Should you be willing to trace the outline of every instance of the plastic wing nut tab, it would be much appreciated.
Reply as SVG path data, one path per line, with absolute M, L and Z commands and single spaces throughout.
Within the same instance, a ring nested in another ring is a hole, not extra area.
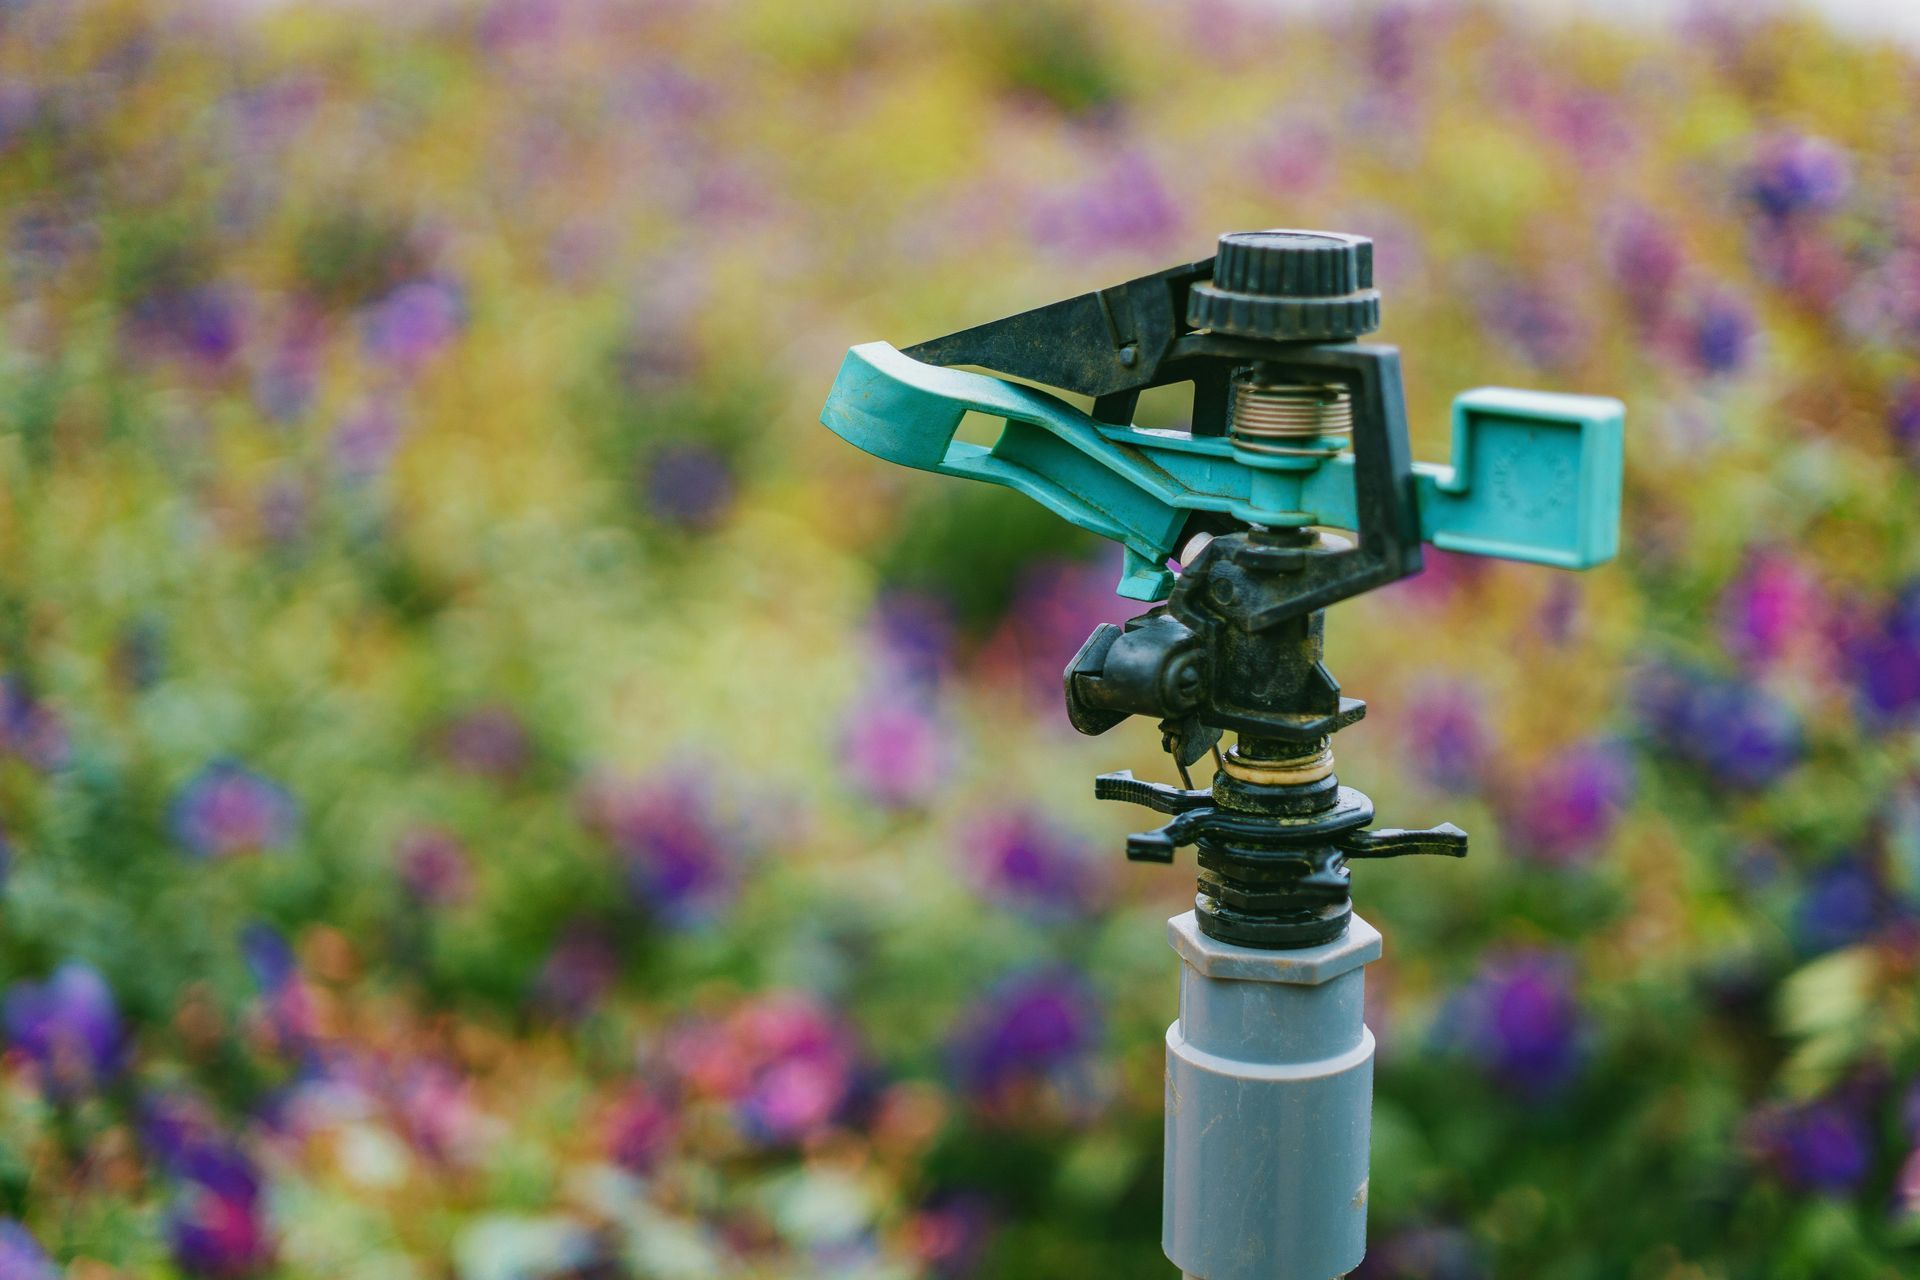
M 1150 601 L 1166 597 L 1174 579 L 1167 565 L 1191 513 L 1216 512 L 1253 525 L 1358 527 L 1352 452 L 1317 461 L 1265 456 L 1241 449 L 1229 438 L 1106 424 L 1045 392 L 986 375 L 916 362 L 882 341 L 849 350 L 820 420 L 862 450 L 901 465 L 1012 487 L 1084 529 L 1122 544 L 1126 559 L 1119 595 Z M 1485 388 L 1460 395 L 1453 406 L 1453 465 L 1414 464 L 1420 537 L 1441 549 L 1577 569 L 1604 563 L 1616 553 L 1622 475 L 1623 407 L 1610 398 Z M 954 439 L 969 411 L 1003 419 L 1006 425 L 992 447 Z

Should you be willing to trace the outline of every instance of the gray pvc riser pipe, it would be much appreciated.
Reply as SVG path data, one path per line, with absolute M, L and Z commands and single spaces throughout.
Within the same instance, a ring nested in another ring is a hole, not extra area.
M 1265 951 L 1221 942 L 1203 935 L 1191 911 L 1169 921 L 1169 939 L 1182 960 L 1180 1015 L 1167 1032 L 1163 1250 L 1188 1280 L 1338 1280 L 1359 1265 L 1365 1251 L 1374 1043 L 1363 1019 L 1364 966 L 1382 953 L 1380 933 L 1355 915 L 1345 937 L 1315 948 Z

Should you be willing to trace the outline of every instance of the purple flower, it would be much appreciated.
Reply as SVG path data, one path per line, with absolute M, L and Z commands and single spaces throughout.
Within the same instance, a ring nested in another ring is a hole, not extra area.
M 341 475 L 350 480 L 366 480 L 377 476 L 386 470 L 400 441 L 402 431 L 400 419 L 388 406 L 367 407 L 342 419 L 334 429 L 330 445 L 334 463 Z
M 58 1271 L 33 1237 L 19 1222 L 9 1218 L 0 1218 L 0 1280 L 58 1280 Z
M 257 498 L 257 520 L 260 533 L 269 542 L 283 548 L 290 547 L 299 542 L 307 529 L 311 510 L 311 502 L 306 483 L 296 475 L 281 473 L 267 478 Z
M 1400 719 L 1400 740 L 1414 771 L 1430 785 L 1442 791 L 1470 792 L 1481 784 L 1491 748 L 1483 714 L 1484 692 L 1465 683 L 1431 684 L 1408 699 Z
M 147 1104 L 142 1122 L 142 1136 L 160 1168 L 173 1180 L 173 1198 L 167 1210 L 167 1236 L 176 1266 L 191 1276 L 208 1276 L 214 1280 L 235 1280 L 263 1272 L 274 1259 L 259 1174 L 249 1156 L 224 1134 L 200 1099 L 165 1095 Z
M 953 661 L 955 625 L 951 606 L 940 597 L 920 592 L 893 589 L 878 597 L 866 621 L 867 640 L 878 664 L 884 669 L 883 687 L 906 685 L 919 690 L 932 690 L 946 678 Z
M 243 928 L 240 938 L 241 952 L 257 986 L 264 992 L 279 991 L 298 976 L 298 961 L 283 934 L 269 924 L 256 921 Z
M 1458 1053 L 1477 1066 L 1496 1086 L 1538 1100 L 1567 1086 L 1579 1070 L 1586 1023 L 1576 994 L 1576 974 L 1570 957 L 1553 952 L 1525 949 L 1492 956 L 1473 980 L 1447 1002 L 1438 1022 L 1440 1046 Z
M 1718 612 L 1723 644 L 1732 655 L 1756 667 L 1767 667 L 1786 655 L 1794 644 L 1821 630 L 1825 615 L 1825 600 L 1816 575 L 1796 559 L 1781 552 L 1762 551 L 1751 556 L 1745 568 L 1720 596 Z
M 1182 229 L 1180 206 L 1151 161 L 1141 153 L 1129 151 L 1114 158 L 1102 171 L 1059 196 L 1043 201 L 1033 218 L 1032 235 L 1037 244 L 1074 256 L 1132 251 L 1159 251 Z
M 1402 88 L 1413 78 L 1423 58 L 1422 44 L 1425 37 L 1416 5 L 1395 3 L 1384 6 L 1367 22 L 1364 43 L 1366 67 L 1380 86 L 1390 90 Z
M 662 447 L 651 457 L 644 474 L 643 495 L 647 509 L 661 521 L 687 531 L 706 531 L 718 526 L 734 502 L 735 486 L 731 468 L 724 454 L 711 446 L 696 442 L 677 442 Z
M 1039 705 L 1054 707 L 1060 703 L 1062 672 L 1097 624 L 1122 621 L 1138 609 L 1137 603 L 1118 598 L 1113 591 L 1121 575 L 1118 548 L 1094 561 L 1049 560 L 1025 569 L 1006 613 L 983 648 L 980 663 L 989 682 L 1011 686 Z
M 625 864 L 627 885 L 634 898 L 674 925 L 694 924 L 714 919 L 730 904 L 738 889 L 740 865 L 746 855 L 744 831 L 718 813 L 711 791 L 701 777 L 674 773 L 643 783 L 598 782 L 587 787 L 582 804 L 585 823 L 613 847 Z
M 67 962 L 43 983 L 20 980 L 8 989 L 4 1003 L 4 1021 L 8 1041 L 31 1061 L 51 1091 L 63 1097 L 92 1090 L 123 1070 L 126 1046 L 123 1027 L 111 989 L 97 971 L 81 962 Z
M 446 281 L 430 279 L 403 283 L 367 309 L 363 317 L 362 334 L 364 344 L 373 355 L 395 365 L 410 367 L 421 365 L 453 342 L 464 322 L 464 306 L 458 290 Z
M 1644 328 L 1654 328 L 1665 315 L 1675 288 L 1679 284 L 1685 263 L 1683 251 L 1667 222 L 1647 211 L 1635 209 L 1622 222 L 1609 245 L 1609 261 L 1613 277 L 1630 307 L 1634 320 Z
M 922 707 L 910 693 L 892 696 L 881 695 L 858 704 L 847 713 L 839 742 L 838 757 L 849 781 L 870 801 L 890 809 L 912 809 L 930 800 L 939 789 L 951 757 L 946 742 L 947 729 L 932 710 Z
M 1911 461 L 1920 465 L 1920 381 L 1911 381 L 1903 384 L 1895 391 L 1887 418 L 1888 426 L 1893 438 Z
M 51 707 L 31 694 L 18 678 L 0 675 L 0 753 L 14 756 L 43 773 L 65 766 L 69 756 L 69 740 L 63 724 Z
M 1020 1095 L 1049 1086 L 1073 1089 L 1081 1083 L 1102 1036 L 1100 1005 L 1084 977 L 1070 970 L 1054 969 L 1015 975 L 1001 981 L 965 1013 L 949 1046 L 949 1059 L 958 1087 L 978 1104 L 991 1110 L 1018 1103 Z
M 1489 1274 L 1480 1250 L 1464 1231 L 1448 1227 L 1422 1227 L 1397 1233 L 1370 1247 L 1362 1266 L 1352 1273 L 1351 1280 L 1481 1280 Z
M 181 1151 L 172 1171 L 177 1180 L 167 1218 L 167 1232 L 174 1261 L 187 1275 L 215 1280 L 239 1280 L 264 1273 L 272 1262 L 273 1250 L 266 1220 L 260 1175 L 249 1158 L 238 1147 L 224 1140 L 191 1143 Z
M 1892 902 L 1879 876 L 1868 866 L 1855 858 L 1842 858 L 1819 869 L 1811 879 L 1795 910 L 1795 933 L 1802 946 L 1809 952 L 1821 952 L 1851 945 L 1870 937 L 1888 918 Z
M 263 922 L 254 922 L 242 930 L 239 947 L 260 994 L 255 1016 L 257 1025 L 277 1052 L 287 1055 L 305 1054 L 315 1046 L 318 1037 L 317 1016 L 312 992 L 300 973 L 298 961 L 282 933 Z
M 1741 178 L 1742 193 L 1764 219 L 1779 223 L 1799 216 L 1825 214 L 1839 207 L 1851 187 L 1851 164 L 1845 152 L 1826 140 L 1812 136 L 1781 132 L 1762 138 Z
M 233 289 L 208 284 L 187 287 L 167 287 L 148 294 L 134 304 L 128 316 L 130 334 L 146 351 L 158 355 L 176 355 L 215 370 L 225 367 L 242 346 L 244 327 L 242 301 Z
M 182 1093 L 165 1093 L 146 1098 L 141 1108 L 139 1131 L 145 1150 L 161 1168 L 174 1171 L 184 1168 L 193 1150 L 221 1141 L 221 1133 L 211 1110 L 199 1096 Z
M 592 930 L 576 928 L 565 933 L 549 953 L 536 982 L 535 995 L 540 1005 L 563 1020 L 576 1021 L 585 1018 L 595 1010 L 616 982 L 619 974 L 619 958 L 606 938 Z
M 1905 347 L 1920 331 L 1920 250 L 1904 249 L 1887 255 L 1869 270 L 1848 281 L 1839 302 L 1838 313 L 1845 335 L 1862 342 Z
M 450 832 L 436 827 L 416 827 L 403 834 L 396 845 L 395 858 L 401 882 L 410 897 L 422 905 L 440 907 L 456 905 L 472 896 L 473 872 L 470 855 L 460 840 Z
M 298 818 L 297 806 L 291 794 L 278 783 L 238 763 L 224 760 L 209 763 L 178 792 L 168 818 L 174 839 L 189 852 L 202 858 L 223 858 L 279 849 L 293 838 Z
M 489 704 L 469 711 L 446 723 L 441 733 L 441 748 L 449 763 L 464 772 L 497 780 L 510 780 L 523 772 L 531 761 L 532 744 L 523 723 L 511 708 Z
M 1920 709 L 1920 580 L 1906 585 L 1884 609 L 1859 608 L 1849 611 L 1840 648 L 1861 709 L 1869 721 L 1882 725 L 1903 723 Z
M 1658 667 L 1642 675 L 1636 685 L 1634 699 L 1643 726 L 1658 747 L 1703 769 L 1713 782 L 1734 790 L 1754 790 L 1772 783 L 1798 765 L 1803 755 L 1803 735 L 1799 719 L 1791 708 L 1758 686 L 1744 681 L 1720 679 L 1706 673 L 1679 667 Z
M 972 878 L 982 894 L 991 900 L 1042 918 L 1064 919 L 1085 915 L 1101 896 L 1101 865 L 1091 857 L 1085 841 L 1030 812 L 1014 811 L 990 816 L 962 837 L 962 849 Z
M 1754 348 L 1757 330 L 1756 323 L 1749 309 L 1730 295 L 1714 291 L 1700 301 L 1686 325 L 1685 354 L 1691 367 L 1704 376 L 1714 377 L 1735 374 L 1748 363 Z
M 1506 789 L 1500 799 L 1503 832 L 1518 854 L 1547 863 L 1569 865 L 1587 860 L 1604 847 L 1626 803 L 1631 784 L 1631 766 L 1622 752 L 1610 744 L 1590 743 L 1570 747 L 1524 775 L 1517 786 Z
M 1576 294 L 1572 289 L 1526 279 L 1483 267 L 1468 272 L 1471 296 L 1478 302 L 1481 323 L 1491 336 L 1534 367 L 1549 370 L 1565 369 L 1578 361 L 1585 353 L 1589 333 L 1579 313 L 1568 300 Z
M 1748 1139 L 1757 1157 L 1789 1185 L 1805 1191 L 1838 1195 L 1856 1190 L 1870 1169 L 1873 1143 L 1863 1115 L 1844 1102 L 1828 1099 L 1797 1107 L 1770 1107 L 1756 1114 L 1749 1123 Z

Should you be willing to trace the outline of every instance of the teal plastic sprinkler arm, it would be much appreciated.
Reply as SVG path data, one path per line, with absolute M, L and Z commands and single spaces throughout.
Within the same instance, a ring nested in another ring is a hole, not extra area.
M 918 362 L 881 341 L 854 346 L 845 358 L 820 419 L 841 437 L 870 454 L 915 468 L 1003 485 L 1024 493 L 1074 524 L 1122 544 L 1127 557 L 1119 595 L 1147 601 L 1165 598 L 1174 582 L 1167 565 L 1191 513 L 1212 511 L 1265 527 L 1357 527 L 1352 455 L 1282 456 L 1243 447 L 1235 439 L 1107 424 L 1044 392 L 991 376 Z M 1580 570 L 1605 562 L 1617 552 L 1622 469 L 1623 405 L 1610 398 L 1489 388 L 1465 392 L 1453 402 L 1453 465 L 1413 464 L 1420 538 L 1446 550 Z M 954 439 L 969 411 L 1003 419 L 1006 424 L 992 447 Z

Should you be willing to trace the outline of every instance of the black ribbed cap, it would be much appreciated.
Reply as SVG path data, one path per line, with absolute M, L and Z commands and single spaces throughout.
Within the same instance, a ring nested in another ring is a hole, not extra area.
M 1304 230 L 1268 230 L 1225 234 L 1220 238 L 1211 282 L 1194 285 L 1189 294 L 1188 323 L 1194 327 L 1239 336 L 1285 340 L 1342 340 L 1378 329 L 1380 297 L 1373 284 L 1371 239 L 1359 236 Z

